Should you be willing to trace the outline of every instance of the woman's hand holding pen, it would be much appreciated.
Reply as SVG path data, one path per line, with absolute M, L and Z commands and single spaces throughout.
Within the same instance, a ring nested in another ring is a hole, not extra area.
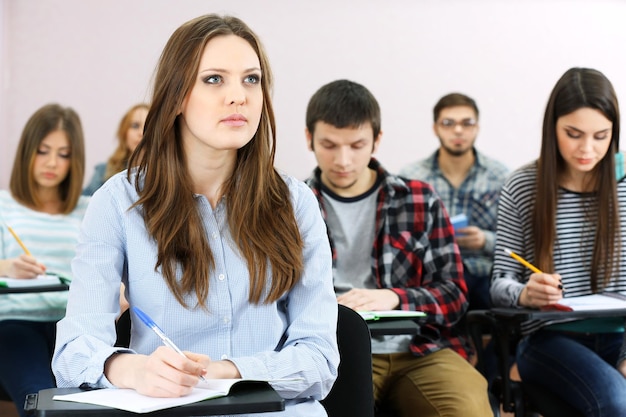
M 521 293 L 518 302 L 520 306 L 539 308 L 551 304 L 557 303 L 563 296 L 563 288 L 560 274 L 533 273 Z
M 44 265 L 40 263 L 31 255 L 22 254 L 19 257 L 0 261 L 0 276 L 7 276 L 13 278 L 29 279 L 34 278 L 38 275 L 45 274 L 46 269 Z
M 200 380 L 200 376 L 211 379 L 232 379 L 241 378 L 239 371 L 231 361 L 225 360 L 213 361 L 206 355 L 185 351 L 183 356 L 167 346 L 160 346 L 150 355 L 128 354 L 117 354 L 110 357 L 105 364 L 105 375 L 110 382 L 119 388 L 131 388 L 144 395 L 155 397 L 178 397 L 189 394 Z
M 169 347 L 160 346 L 150 355 L 128 354 L 122 353 L 111 356 L 105 363 L 105 375 L 110 382 L 119 388 L 131 388 L 144 395 L 155 397 L 179 397 L 189 394 L 198 383 L 201 375 L 206 375 L 206 366 L 211 362 L 209 356 L 185 352 L 186 357 L 182 356 Z

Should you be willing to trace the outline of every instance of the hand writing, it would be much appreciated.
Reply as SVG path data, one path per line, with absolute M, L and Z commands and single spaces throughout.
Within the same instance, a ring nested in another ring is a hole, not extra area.
M 105 374 L 109 381 L 120 388 L 132 388 L 142 394 L 154 397 L 178 397 L 189 394 L 200 378 L 200 374 L 204 376 L 206 364 L 210 363 L 210 359 L 207 355 L 193 354 L 189 353 L 189 357 L 184 357 L 169 347 L 160 346 L 151 355 L 125 354 L 117 354 L 110 357 L 105 364 Z
M 34 278 L 38 275 L 45 274 L 46 269 L 44 265 L 40 263 L 31 255 L 23 254 L 16 258 L 6 260 L 5 275 L 14 278 L 29 279 Z
M 563 297 L 561 278 L 560 274 L 532 273 L 517 302 L 522 306 L 537 308 L 556 303 Z

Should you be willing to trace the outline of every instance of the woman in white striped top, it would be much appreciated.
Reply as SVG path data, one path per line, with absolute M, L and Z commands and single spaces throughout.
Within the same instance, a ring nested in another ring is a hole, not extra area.
M 497 225 L 497 236 L 491 295 L 495 306 L 540 308 L 557 302 L 563 297 L 583 295 L 604 291 L 626 293 L 626 259 L 621 243 L 621 237 L 626 226 L 626 181 L 616 181 L 614 157 L 619 148 L 619 111 L 617 98 L 610 82 L 602 73 L 592 69 L 572 68 L 563 75 L 554 88 L 548 102 L 544 119 L 541 153 L 537 161 L 521 168 L 511 175 L 502 190 Z M 581 411 L 586 416 L 609 416 L 626 415 L 626 379 L 616 366 L 621 344 L 623 323 L 600 319 L 592 323 L 583 321 L 572 324 L 546 326 L 542 322 L 527 323 L 525 330 L 529 333 L 518 346 L 517 361 L 522 380 L 542 385 Z M 546 273 L 533 273 L 505 254 L 505 247 L 521 255 Z
M 84 167 L 84 141 L 80 119 L 73 109 L 50 103 L 36 111 L 25 125 L 17 150 L 10 181 L 10 190 L 0 190 L 0 216 L 4 224 L 0 228 L 0 276 L 28 279 L 47 272 L 69 277 L 80 225 L 88 202 L 88 197 L 81 197 Z M 0 295 L 0 385 L 8 392 L 22 415 L 25 395 L 56 386 L 50 366 L 54 343 L 56 322 L 64 316 L 67 300 L 67 291 Z M 6 226 L 11 226 L 31 254 L 26 254 Z

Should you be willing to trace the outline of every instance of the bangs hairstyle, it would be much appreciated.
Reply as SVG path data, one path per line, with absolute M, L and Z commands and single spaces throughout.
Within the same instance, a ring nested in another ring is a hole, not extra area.
M 340 129 L 348 127 L 357 128 L 368 122 L 371 124 L 374 139 L 378 138 L 381 128 L 381 114 L 378 102 L 367 88 L 360 84 L 345 79 L 334 81 L 323 86 L 315 92 L 309 101 L 306 112 L 306 127 L 313 136 L 316 123 L 320 121 Z
M 144 130 L 144 137 L 130 158 L 129 166 L 137 167 L 136 189 L 140 198 L 133 206 L 141 207 L 148 232 L 156 241 L 158 248 L 156 268 L 161 268 L 164 279 L 179 302 L 186 307 L 183 296 L 195 292 L 199 305 L 205 309 L 209 286 L 209 275 L 215 265 L 188 174 L 180 130 L 180 113 L 185 99 L 190 93 L 197 79 L 199 64 L 206 45 L 212 39 L 221 36 L 234 35 L 246 40 L 256 54 L 260 62 L 263 105 L 258 129 L 250 142 L 238 150 L 233 174 L 222 186 L 231 234 L 247 264 L 250 277 L 249 300 L 254 303 L 273 302 L 297 283 L 303 271 L 303 244 L 290 200 L 288 187 L 274 168 L 275 144 L 275 121 L 271 98 L 272 75 L 267 56 L 258 38 L 244 22 L 234 17 L 211 14 L 199 17 L 184 24 L 173 33 L 162 52 L 156 71 L 153 97 Z M 135 171 L 130 169 L 127 176 L 130 180 Z M 271 287 L 267 281 L 271 271 Z
M 541 153 L 537 163 L 537 194 L 533 215 L 534 255 L 540 269 L 550 271 L 554 270 L 553 258 L 556 241 L 556 209 L 558 201 L 559 178 L 566 171 L 566 162 L 558 150 L 556 124 L 559 118 L 582 108 L 596 109 L 612 122 L 611 144 L 604 158 L 594 167 L 587 185 L 595 192 L 597 200 L 592 207 L 588 207 L 586 216 L 596 225 L 593 254 L 590 269 L 592 291 L 596 292 L 608 284 L 613 276 L 617 276 L 619 269 L 619 255 L 621 246 L 619 212 L 614 157 L 619 148 L 620 118 L 618 100 L 611 82 L 599 71 L 586 68 L 570 68 L 557 82 L 549 98 L 544 117 Z
M 133 106 L 125 113 L 120 122 L 117 130 L 116 137 L 118 140 L 117 146 L 114 152 L 108 160 L 104 177 L 105 181 L 115 174 L 127 168 L 128 161 L 132 152 L 129 149 L 126 142 L 127 133 L 130 128 L 133 121 L 133 117 L 136 110 L 141 109 L 149 110 L 149 105 L 145 103 L 140 103 Z
M 81 194 L 84 176 L 85 161 L 84 138 L 81 122 L 77 113 L 71 107 L 63 107 L 58 104 L 48 104 L 37 110 L 28 120 L 22 132 L 16 153 L 10 180 L 10 190 L 14 198 L 21 203 L 38 211 L 41 207 L 41 202 L 37 195 L 37 185 L 33 174 L 34 164 L 38 149 L 44 138 L 54 131 L 60 130 L 66 133 L 70 148 L 70 166 L 67 176 L 59 185 L 59 195 L 62 202 L 61 213 L 67 214 L 73 211 Z

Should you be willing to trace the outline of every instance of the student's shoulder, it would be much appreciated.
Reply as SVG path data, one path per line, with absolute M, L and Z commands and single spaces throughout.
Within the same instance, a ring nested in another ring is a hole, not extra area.
M 476 150 L 476 154 L 479 159 L 481 165 L 483 165 L 491 176 L 499 178 L 505 178 L 510 174 L 510 170 L 505 164 L 498 160 L 492 157 L 488 156 L 481 152 L 477 151 Z
M 415 161 L 404 166 L 398 171 L 398 175 L 399 175 L 405 178 L 425 178 L 433 172 L 433 156 L 427 158 Z
M 6 208 L 20 206 L 20 207 L 24 207 L 23 205 L 16 200 L 15 199 L 9 190 L 0 190 L 0 208 Z
M 279 172 L 280 177 L 284 181 L 288 188 L 291 198 L 295 202 L 305 199 L 313 198 L 313 192 L 308 182 L 310 179 L 305 180 L 303 181 L 283 172 Z
M 8 201 L 13 200 L 13 199 L 9 191 L 2 189 L 4 190 L 0 190 L 0 201 Z
M 433 186 L 426 181 L 408 178 L 400 175 L 391 175 L 388 180 L 388 183 L 396 190 L 396 194 L 401 195 L 405 195 L 411 198 L 417 197 L 423 197 L 438 196 Z
M 112 200 L 123 200 L 127 203 L 132 204 L 138 197 L 135 187 L 136 180 L 142 182 L 142 178 L 137 178 L 137 172 L 134 168 L 129 177 L 126 170 L 125 170 L 115 174 L 110 178 L 95 192 L 91 198 L 91 201 Z
M 536 185 L 537 171 L 537 166 L 536 162 L 531 162 L 517 169 L 510 174 L 506 180 L 503 188 L 513 193 L 533 190 Z

